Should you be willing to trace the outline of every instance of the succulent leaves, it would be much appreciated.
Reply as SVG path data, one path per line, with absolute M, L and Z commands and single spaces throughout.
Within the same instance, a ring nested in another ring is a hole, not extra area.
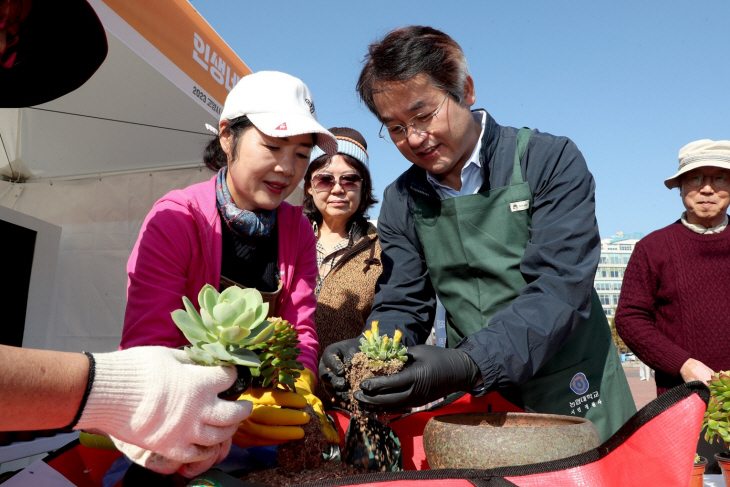
M 172 319 L 192 345 L 184 348 L 192 360 L 203 365 L 241 365 L 249 367 L 253 377 L 257 377 L 262 386 L 278 386 L 287 390 L 295 390 L 295 380 L 300 375 L 298 371 L 305 367 L 296 359 L 302 351 L 295 346 L 299 343 L 297 330 L 287 321 L 280 318 L 267 319 L 269 304 L 263 302 L 260 292 L 255 289 L 244 289 L 232 286 L 219 293 L 212 285 L 204 285 L 198 296 L 200 314 L 187 297 L 183 297 L 184 310 L 180 309 L 172 312 Z
M 708 384 L 711 394 L 704 418 L 702 428 L 707 428 L 704 438 L 709 443 L 714 442 L 716 436 L 720 438 L 726 446 L 730 447 L 730 371 L 720 372 L 715 373 Z
M 206 365 L 218 365 L 226 363 L 257 367 L 261 364 L 255 352 L 245 349 L 269 339 L 274 331 L 274 324 L 266 320 L 269 305 L 263 301 L 259 292 L 254 289 L 243 289 L 236 287 L 229 287 L 220 294 L 212 285 L 204 285 L 198 296 L 200 307 L 200 314 L 187 297 L 183 297 L 185 310 L 172 311 L 172 319 L 192 345 L 184 349 L 195 362 Z
M 295 391 L 295 379 L 300 376 L 299 370 L 304 370 L 303 365 L 296 359 L 302 351 L 295 346 L 299 343 L 297 330 L 288 321 L 280 318 L 273 318 L 274 331 L 270 338 L 251 347 L 257 351 L 261 364 L 257 371 L 252 370 L 253 377 L 260 377 L 262 387 L 270 386 L 279 386 L 286 390 Z
M 400 341 L 402 337 L 402 331 L 396 330 L 392 339 L 386 335 L 380 336 L 377 320 L 371 323 L 371 329 L 367 330 L 363 333 L 364 337 L 360 339 L 360 351 L 372 360 L 389 361 L 387 360 L 396 359 L 405 362 L 408 360 L 407 353 L 407 349 Z

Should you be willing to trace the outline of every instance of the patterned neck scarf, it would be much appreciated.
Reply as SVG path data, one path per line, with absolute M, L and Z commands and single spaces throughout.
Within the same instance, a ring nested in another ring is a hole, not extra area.
M 683 212 L 681 217 L 681 221 L 684 226 L 694 232 L 700 234 L 715 234 L 720 233 L 727 227 L 728 223 L 728 217 L 726 214 L 724 221 L 720 224 L 714 227 L 707 228 L 701 225 L 697 224 L 692 224 L 687 221 L 687 213 Z
M 216 194 L 217 202 L 217 206 L 222 217 L 230 229 L 234 232 L 242 236 L 253 237 L 260 237 L 269 235 L 275 223 L 276 215 L 276 210 L 263 210 L 254 212 L 240 209 L 236 206 L 232 199 L 226 183 L 226 175 L 227 167 L 220 169 L 217 175 Z

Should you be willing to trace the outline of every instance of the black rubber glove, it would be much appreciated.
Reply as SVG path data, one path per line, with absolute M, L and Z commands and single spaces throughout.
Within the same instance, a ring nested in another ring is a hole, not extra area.
M 400 372 L 390 376 L 382 376 L 366 379 L 360 383 L 361 391 L 355 392 L 355 399 L 364 404 L 389 408 L 417 407 L 456 392 L 472 390 L 481 376 L 481 372 L 474 361 L 466 353 L 459 350 L 427 345 L 410 346 L 408 351 L 414 361 Z
M 360 340 L 359 337 L 335 343 L 327 347 L 324 351 L 320 361 L 318 370 L 320 378 L 325 389 L 328 394 L 341 403 L 349 403 L 350 399 L 349 383 L 346 378 L 345 369 L 345 365 L 350 363 L 355 353 L 359 352 Z

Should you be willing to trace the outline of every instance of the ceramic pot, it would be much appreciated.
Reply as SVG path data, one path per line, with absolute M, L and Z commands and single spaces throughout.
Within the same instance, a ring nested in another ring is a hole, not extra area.
M 726 486 L 730 486 L 730 452 L 723 452 L 713 455 L 717 461 L 722 473 L 724 482 Z
M 569 457 L 594 449 L 600 445 L 600 437 L 594 425 L 587 419 L 578 417 L 530 413 L 466 413 L 439 416 L 429 419 L 423 434 L 423 446 L 430 468 L 474 468 L 483 469 L 537 463 Z
M 698 461 L 694 463 L 690 484 L 690 487 L 703 487 L 704 483 L 704 474 L 706 466 L 708 462 L 706 458 L 700 456 Z

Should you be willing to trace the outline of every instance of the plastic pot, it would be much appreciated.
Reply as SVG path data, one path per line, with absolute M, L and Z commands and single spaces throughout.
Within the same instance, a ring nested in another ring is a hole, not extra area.
M 724 482 L 726 486 L 730 486 L 730 452 L 722 452 L 714 455 L 715 459 L 717 460 L 721 470 L 723 477 Z
M 252 380 L 252 375 L 250 369 L 245 366 L 236 364 L 235 366 L 237 373 L 237 378 L 233 385 L 228 389 L 218 394 L 218 397 L 222 399 L 234 401 L 250 387 Z
M 708 462 L 706 458 L 700 456 L 698 461 L 695 462 L 693 469 L 690 483 L 690 487 L 703 487 L 704 483 L 704 474 L 706 466 Z

